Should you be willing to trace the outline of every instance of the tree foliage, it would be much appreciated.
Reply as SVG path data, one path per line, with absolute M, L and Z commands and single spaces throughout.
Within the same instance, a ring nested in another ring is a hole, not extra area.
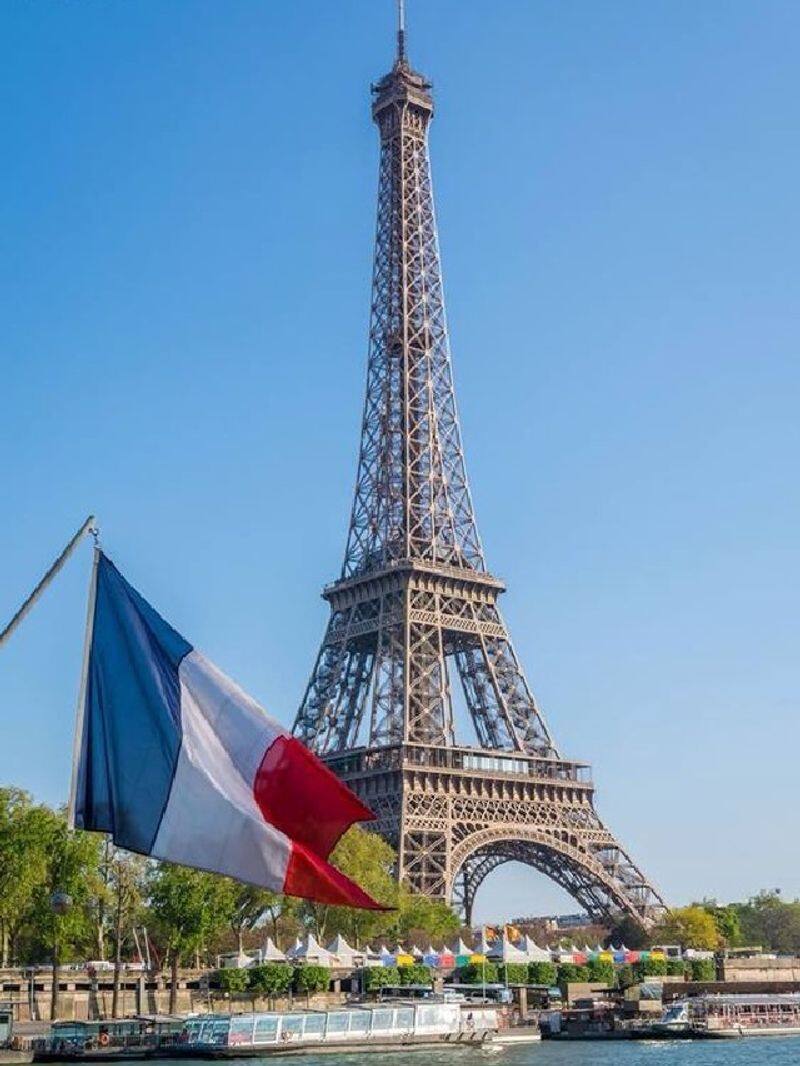
M 528 983 L 528 964 L 524 962 L 518 963 L 501 963 L 498 968 L 498 979 L 503 983 L 509 985 L 520 985 Z
M 701 982 L 712 982 L 716 980 L 716 965 L 713 959 L 692 959 L 690 965 L 691 980 Z
M 739 904 L 736 908 L 740 922 L 741 939 L 744 944 L 761 946 L 766 949 L 784 953 L 800 953 L 800 901 L 787 902 L 782 899 L 779 890 L 763 891 L 743 904 Z
M 400 982 L 399 968 L 378 966 L 367 969 L 365 973 L 365 986 L 368 991 L 374 991 L 381 988 L 397 986 Z
M 470 963 L 460 969 L 460 978 L 463 983 L 476 985 L 485 984 L 493 984 L 498 982 L 499 978 L 498 966 L 494 963 L 488 962 Z
M 528 964 L 528 980 L 530 984 L 546 985 L 550 988 L 556 984 L 557 976 L 557 969 L 555 963 L 544 961 L 533 961 Z
M 216 983 L 222 992 L 232 995 L 244 993 L 248 989 L 250 982 L 250 975 L 248 970 L 242 968 L 232 967 L 227 967 L 218 971 L 216 975 Z
M 586 968 L 591 982 L 612 985 L 615 983 L 615 972 L 613 962 L 606 960 L 597 958 L 588 960 Z
M 308 995 L 328 990 L 330 982 L 330 969 L 324 966 L 308 965 L 295 967 L 294 974 L 294 985 L 297 991 L 304 992 Z
M 267 997 L 271 999 L 286 994 L 291 986 L 293 977 L 293 971 L 291 966 L 285 963 L 266 963 L 251 968 L 247 971 L 249 975 L 248 988 L 254 995 Z
M 654 942 L 666 944 L 679 944 L 683 947 L 701 950 L 716 950 L 720 945 L 720 937 L 715 920 L 706 908 L 700 905 L 692 905 L 687 907 L 672 909 L 655 928 L 652 933 Z
M 557 971 L 557 984 L 563 989 L 567 985 L 571 983 L 581 983 L 589 981 L 589 972 L 587 966 L 570 963 L 563 963 L 558 966 Z
M 431 968 L 423 964 L 414 963 L 416 964 L 396 967 L 400 985 L 432 985 Z

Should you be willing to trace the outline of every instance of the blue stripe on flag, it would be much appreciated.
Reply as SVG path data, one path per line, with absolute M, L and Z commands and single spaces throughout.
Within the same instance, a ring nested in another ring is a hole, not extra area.
M 170 792 L 181 742 L 179 663 L 193 648 L 129 585 L 106 556 L 101 554 L 98 565 L 96 599 L 76 800 L 76 827 L 109 832 L 118 845 L 145 854 L 151 851 Z

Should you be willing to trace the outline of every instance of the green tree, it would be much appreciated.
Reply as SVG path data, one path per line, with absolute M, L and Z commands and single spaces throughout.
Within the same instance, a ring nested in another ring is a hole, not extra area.
M 666 976 L 681 977 L 685 976 L 686 966 L 684 962 L 680 959 L 666 959 Z
M 712 982 L 716 980 L 716 965 L 713 959 L 693 959 L 691 962 L 691 980 L 701 982 Z
M 545 985 L 552 988 L 555 985 L 557 977 L 557 969 L 554 963 L 546 961 L 536 961 L 528 963 L 528 980 L 530 984 Z
M 498 978 L 501 983 L 508 985 L 522 985 L 528 983 L 528 963 L 516 963 L 501 963 L 498 968 Z
M 658 958 L 650 957 L 635 964 L 633 968 L 637 981 L 641 981 L 648 977 L 666 976 L 667 972 L 667 962 L 665 958 Z
M 398 978 L 401 985 L 431 985 L 431 968 L 423 964 L 414 964 L 397 967 Z
M 113 920 L 114 964 L 112 999 L 112 1018 L 118 1018 L 123 951 L 130 938 L 143 905 L 143 900 L 146 890 L 147 864 L 144 858 L 124 851 L 111 844 L 111 850 L 104 849 L 104 861 L 106 865 L 105 882 L 110 911 Z
M 587 966 L 570 963 L 559 964 L 557 971 L 557 983 L 563 990 L 568 984 L 575 983 L 586 983 L 589 979 L 589 972 Z
M 636 976 L 632 965 L 626 963 L 619 967 L 616 972 L 616 979 L 618 987 L 623 990 L 635 984 L 636 980 Z
M 171 966 L 169 1013 L 177 1013 L 178 972 L 182 958 L 201 949 L 211 936 L 230 923 L 235 893 L 234 884 L 227 879 L 186 867 L 163 863 L 156 868 L 150 882 L 150 908 L 162 941 L 169 953 Z
M 746 944 L 757 945 L 777 952 L 792 953 L 800 952 L 800 901 L 786 902 L 782 900 L 778 890 L 761 892 L 744 904 L 740 904 L 737 909 L 741 924 L 742 939 Z
M 401 983 L 399 968 L 392 966 L 378 966 L 367 969 L 365 975 L 365 987 L 367 991 L 373 991 L 385 987 L 395 987 Z
M 477 985 L 484 984 L 494 984 L 498 982 L 499 976 L 497 964 L 488 962 L 482 962 L 470 963 L 463 967 L 460 972 L 461 981 L 464 983 Z
M 692 905 L 687 907 L 672 909 L 654 929 L 652 935 L 655 943 L 671 944 L 679 944 L 686 948 L 692 948 L 700 950 L 716 950 L 719 946 L 720 938 L 714 918 L 703 906 Z
M 614 963 L 597 958 L 588 960 L 587 967 L 590 982 L 613 985 L 615 980 Z
M 47 860 L 44 878 L 35 889 L 30 911 L 31 923 L 51 952 L 52 966 L 51 1019 L 59 1017 L 59 994 L 60 966 L 65 957 L 78 946 L 86 944 L 91 936 L 91 924 L 89 919 L 90 885 L 97 873 L 102 839 L 99 835 L 69 830 L 63 813 L 53 814 L 50 820 L 47 844 Z
M 248 990 L 250 984 L 248 970 L 236 967 L 227 967 L 217 971 L 216 982 L 219 986 L 220 990 L 229 995 L 235 995 L 243 993 Z
M 254 967 L 249 970 L 249 990 L 255 996 L 267 997 L 272 1005 L 276 997 L 287 994 L 291 986 L 293 977 L 293 971 L 291 966 L 285 963 L 266 963 Z
M 46 880 L 48 868 L 48 847 L 52 834 L 55 815 L 49 808 L 34 804 L 31 796 L 23 790 L 12 787 L 0 788 L 0 964 L 6 969 L 11 961 L 10 954 L 19 932 L 34 903 L 36 892 Z
M 726 947 L 733 947 L 740 944 L 742 934 L 739 908 L 734 904 L 721 906 L 714 900 L 704 900 L 696 906 L 700 906 L 710 914 L 715 922 L 720 944 Z
M 264 921 L 268 914 L 279 905 L 280 897 L 275 893 L 247 884 L 237 884 L 234 889 L 234 896 L 231 911 L 230 924 L 236 938 L 237 950 L 241 956 L 244 949 L 244 934 L 254 929 Z
M 374 899 L 390 908 L 397 907 L 399 889 L 393 875 L 396 854 L 393 848 L 377 834 L 353 825 L 337 844 L 331 855 L 331 863 L 353 880 Z M 385 934 L 395 922 L 394 913 L 331 906 L 306 901 L 301 908 L 301 916 L 321 941 L 330 933 L 341 932 L 356 949 L 366 939 Z
M 397 927 L 397 935 L 402 939 L 423 935 L 430 939 L 444 939 L 458 932 L 461 926 L 460 920 L 451 907 L 442 900 L 414 894 L 402 887 L 398 896 Z
M 297 991 L 305 992 L 308 1003 L 312 994 L 328 990 L 330 983 L 330 969 L 324 966 L 308 965 L 295 967 L 294 974 L 294 984 Z

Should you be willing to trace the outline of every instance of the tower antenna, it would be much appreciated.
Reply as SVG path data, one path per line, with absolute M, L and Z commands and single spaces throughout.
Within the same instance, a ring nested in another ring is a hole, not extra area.
M 397 0 L 398 16 L 398 29 L 397 33 L 398 53 L 398 60 L 402 60 L 406 59 L 405 37 L 405 0 Z

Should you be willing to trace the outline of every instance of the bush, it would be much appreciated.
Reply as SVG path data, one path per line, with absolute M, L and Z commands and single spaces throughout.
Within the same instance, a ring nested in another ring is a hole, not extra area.
M 272 998 L 287 993 L 291 985 L 293 973 L 292 968 L 284 963 L 266 963 L 252 968 L 248 971 L 249 977 L 248 988 L 252 994 Z
M 397 972 L 400 985 L 430 985 L 432 984 L 430 967 L 422 964 L 415 964 L 397 967 Z
M 297 991 L 304 992 L 308 995 L 328 990 L 330 982 L 330 971 L 328 967 L 312 965 L 305 965 L 294 968 L 294 984 Z
M 606 960 L 596 959 L 590 959 L 586 968 L 591 982 L 613 985 L 615 977 L 613 963 Z
M 216 972 L 215 982 L 222 992 L 233 995 L 242 993 L 246 991 L 249 985 L 249 971 L 245 969 L 233 968 L 225 968 Z
M 667 959 L 667 975 L 677 977 L 685 977 L 687 968 L 685 963 L 679 959 Z
M 497 965 L 490 962 L 484 963 L 471 963 L 461 968 L 460 973 L 461 982 L 469 984 L 488 984 L 497 983 L 499 978 Z
M 528 980 L 530 984 L 546 985 L 551 988 L 556 983 L 557 971 L 554 963 L 545 961 L 528 963 Z
M 716 965 L 713 959 L 693 959 L 691 962 L 691 980 L 695 981 L 712 982 L 716 980 Z
M 570 983 L 587 982 L 589 979 L 589 972 L 587 966 L 566 963 L 558 966 L 557 971 L 557 982 L 559 986 L 563 987 Z
M 624 964 L 618 968 L 616 975 L 617 984 L 620 989 L 625 989 L 636 983 L 636 978 L 633 966 L 629 964 Z
M 499 965 L 498 972 L 499 981 L 507 985 L 520 985 L 527 984 L 528 980 L 528 964 L 524 963 L 506 963 Z
M 400 975 L 398 967 L 382 967 L 372 967 L 366 970 L 365 975 L 365 990 L 372 991 L 388 986 L 397 986 L 400 982 Z
M 665 976 L 667 973 L 667 963 L 666 959 L 658 958 L 648 958 L 635 964 L 634 969 L 634 973 L 637 981 L 641 981 L 648 977 Z

